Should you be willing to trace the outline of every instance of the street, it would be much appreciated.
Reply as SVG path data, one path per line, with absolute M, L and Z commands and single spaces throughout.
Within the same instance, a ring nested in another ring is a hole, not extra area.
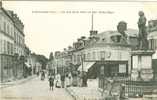
M 65 89 L 61 88 L 54 88 L 54 90 L 52 91 L 49 90 L 49 86 L 48 79 L 46 79 L 43 81 L 40 80 L 40 78 L 35 78 L 29 81 L 18 85 L 12 86 L 5 88 L 1 89 L 0 92 L 1 90 L 0 100 L 73 100 L 73 98 L 67 93 Z

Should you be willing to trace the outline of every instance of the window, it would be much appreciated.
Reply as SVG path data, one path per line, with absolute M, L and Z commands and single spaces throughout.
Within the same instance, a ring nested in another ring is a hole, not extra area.
M 119 64 L 119 73 L 126 73 L 127 72 L 126 65 L 127 64 Z
M 100 56 L 101 60 L 104 59 L 105 59 L 105 51 L 100 51 Z
M 93 52 L 93 56 L 92 54 L 93 58 L 94 61 L 96 58 L 96 52 Z
M 157 39 L 153 39 L 155 40 L 155 48 L 153 49 L 157 49 Z
M 75 64 L 76 60 L 76 55 L 73 55 L 73 59 L 75 60 L 73 60 Z
M 4 40 L 1 40 L 2 44 L 1 47 L 2 45 L 1 49 L 1 52 L 4 53 Z
M 89 52 L 87 55 L 87 59 L 90 60 L 91 58 L 89 57 L 91 57 Z
M 121 58 L 122 55 L 120 51 L 117 51 L 118 55 L 118 59 L 121 60 L 122 56 Z
M 10 54 L 10 44 L 7 40 L 7 54 Z
M 13 44 L 11 44 L 11 54 L 13 54 Z
M 0 53 L 2 53 L 2 48 L 3 50 L 2 45 L 2 40 L 0 38 Z
M 152 49 L 154 49 L 154 40 L 152 38 Z
M 10 27 L 10 31 L 11 37 L 13 37 L 12 32 L 12 27 Z
M 4 52 L 6 55 L 7 51 L 7 44 L 5 39 L 4 41 Z
M 4 32 L 6 32 L 6 22 L 4 22 Z
M 153 49 L 153 39 L 150 39 L 150 49 Z
M 2 23 L 0 23 L 0 30 L 2 30 Z M 2 22 L 2 17 L 0 15 L 0 22 Z
M 10 34 L 9 24 L 8 26 L 7 24 L 7 34 Z

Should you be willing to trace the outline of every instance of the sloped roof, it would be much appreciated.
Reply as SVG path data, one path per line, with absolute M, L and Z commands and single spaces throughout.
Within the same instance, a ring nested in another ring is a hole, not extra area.
M 110 45 L 124 45 L 122 46 L 126 45 L 126 46 L 130 45 L 128 41 L 128 43 L 127 45 L 125 41 L 123 42 L 124 41 L 118 42 L 113 41 L 115 35 L 116 36 L 121 36 L 122 34 L 117 31 L 113 31 L 111 30 L 109 31 L 105 31 L 97 34 L 96 37 L 100 38 L 98 39 L 99 40 L 93 43 L 88 45 L 87 47 L 90 47 L 92 45 L 99 45 L 97 44 L 105 45 L 109 44 Z M 128 35 L 126 36 L 133 37 L 137 37 L 138 35 L 138 31 L 134 29 L 129 29 L 124 32 Z
M 138 35 L 138 30 L 134 29 L 127 29 L 125 32 L 128 36 L 133 37 L 137 37 Z
M 111 37 L 113 36 L 117 36 L 117 35 L 121 36 L 121 34 L 119 32 L 115 31 L 107 31 L 100 33 L 95 37 L 99 37 L 99 41 L 96 42 L 102 42 L 103 41 L 107 43 L 112 43 Z
M 102 37 L 107 36 L 105 37 L 117 35 L 122 35 L 117 31 L 105 31 L 103 32 L 102 32 L 97 35 L 98 37 Z M 138 33 L 138 30 L 134 29 L 128 29 L 124 32 L 128 35 L 126 36 L 137 37 Z

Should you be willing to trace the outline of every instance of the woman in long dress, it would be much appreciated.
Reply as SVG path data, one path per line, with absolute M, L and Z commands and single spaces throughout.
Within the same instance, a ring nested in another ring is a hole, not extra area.
M 65 79 L 65 83 L 66 87 L 70 87 L 70 83 L 69 74 L 67 72 Z
M 61 80 L 60 82 L 61 77 L 60 74 L 57 74 L 56 76 L 56 80 L 55 84 L 56 88 L 61 88 Z

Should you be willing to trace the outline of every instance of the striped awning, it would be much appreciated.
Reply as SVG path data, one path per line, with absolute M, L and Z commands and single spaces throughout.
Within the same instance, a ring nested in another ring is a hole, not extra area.
M 30 64 L 26 62 L 25 65 L 29 68 L 32 66 Z
M 83 71 L 87 72 L 90 67 L 91 67 L 96 63 L 94 62 L 83 62 Z M 82 64 L 81 64 L 78 69 L 80 71 L 82 71 Z

